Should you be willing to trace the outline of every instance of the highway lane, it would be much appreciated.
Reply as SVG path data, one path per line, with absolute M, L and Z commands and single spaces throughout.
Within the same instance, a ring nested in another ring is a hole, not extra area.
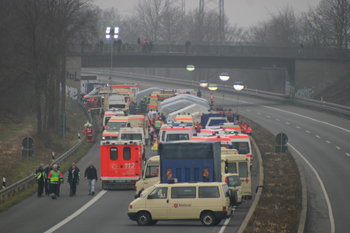
M 349 183 L 350 147 L 349 143 L 350 135 L 350 121 L 333 115 L 315 111 L 309 109 L 280 104 L 262 99 L 257 99 L 240 96 L 240 114 L 249 118 L 257 122 L 275 134 L 282 131 L 289 136 L 289 141 L 296 149 L 300 151 L 315 169 L 323 182 L 331 203 L 331 207 L 333 211 L 335 227 L 336 232 L 347 232 L 347 222 L 350 217 L 350 205 L 348 195 L 350 191 Z M 315 175 L 307 164 L 300 158 L 302 164 L 305 171 L 308 190 L 308 228 L 309 232 L 331 232 L 331 220 L 329 220 L 327 204 L 321 188 Z M 236 95 L 225 94 L 225 103 L 236 111 Z M 145 82 L 136 81 L 143 85 L 166 87 L 170 85 L 160 83 L 152 84 Z M 84 71 L 100 74 L 103 76 L 104 71 L 100 69 L 84 69 Z M 221 104 L 221 94 L 215 93 L 215 97 Z M 206 94 L 207 100 L 209 96 L 207 90 Z M 118 80 L 126 81 L 127 80 L 118 78 Z M 172 86 L 174 89 L 178 86 Z

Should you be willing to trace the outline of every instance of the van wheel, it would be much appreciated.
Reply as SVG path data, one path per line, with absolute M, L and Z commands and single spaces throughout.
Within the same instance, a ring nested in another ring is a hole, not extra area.
M 149 225 L 151 222 L 152 221 L 151 218 L 150 214 L 146 212 L 141 212 L 137 214 L 136 220 L 138 224 L 143 226 L 145 225 Z
M 234 191 L 230 190 L 230 201 L 232 206 L 235 205 L 237 205 L 238 199 L 237 195 L 237 191 Z
M 202 224 L 206 226 L 210 226 L 215 225 L 215 224 L 217 221 L 213 213 L 209 212 L 203 212 L 201 216 L 201 220 Z

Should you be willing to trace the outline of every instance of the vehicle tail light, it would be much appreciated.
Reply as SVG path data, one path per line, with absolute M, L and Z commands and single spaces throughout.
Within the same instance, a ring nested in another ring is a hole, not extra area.
M 129 209 L 132 209 L 132 205 L 129 205 Z
M 223 211 L 226 211 L 226 206 L 223 206 Z
M 248 196 L 247 199 L 252 199 L 252 196 Z
M 225 182 L 228 186 L 228 178 L 226 176 L 225 180 Z

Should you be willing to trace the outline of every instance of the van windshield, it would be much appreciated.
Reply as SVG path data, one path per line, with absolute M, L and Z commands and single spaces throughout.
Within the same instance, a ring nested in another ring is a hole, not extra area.
M 121 109 L 125 108 L 125 104 L 111 104 L 107 106 L 111 109 L 112 108 Z
M 246 154 L 250 153 L 249 149 L 249 145 L 248 142 L 232 142 L 233 147 L 238 150 L 239 154 Z
M 122 134 L 121 137 L 122 140 L 142 140 L 142 134 Z
M 106 129 L 111 130 L 118 130 L 122 127 L 122 123 L 123 123 L 125 127 L 126 123 L 127 122 L 113 122 L 109 121 L 107 125 Z
M 166 139 L 167 143 L 169 141 L 186 140 L 189 140 L 189 135 L 187 134 L 168 134 L 166 135 Z
M 145 179 L 146 178 L 158 177 L 159 175 L 159 164 L 157 163 L 149 163 L 148 162 L 146 171 L 145 175 Z
M 237 176 L 228 176 L 227 178 L 228 182 L 228 186 L 231 187 L 236 186 L 240 186 L 241 184 L 240 178 Z

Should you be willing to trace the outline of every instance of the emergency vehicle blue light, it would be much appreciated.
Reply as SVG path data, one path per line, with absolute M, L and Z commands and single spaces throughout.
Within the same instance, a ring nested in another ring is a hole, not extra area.
M 108 85 L 110 84 L 106 84 L 106 87 L 110 86 Z
M 229 149 L 233 149 L 233 145 L 229 145 Z
M 187 114 L 190 115 L 190 113 Z
M 171 178 L 172 179 L 168 179 L 168 184 L 174 184 L 175 182 L 175 180 Z
M 232 109 L 229 109 L 229 111 L 232 111 Z
M 238 134 L 238 131 L 234 131 L 235 134 Z
M 238 122 L 235 122 L 234 125 L 238 125 Z
M 128 116 L 128 114 L 125 114 L 125 116 Z
M 209 110 L 208 108 L 208 112 L 211 112 L 210 108 Z
M 223 125 L 223 123 L 219 123 L 219 125 Z
M 178 115 L 181 115 L 179 112 Z
M 120 111 L 122 111 L 122 109 L 117 109 Z
M 116 111 L 114 108 L 113 111 Z
M 181 124 L 184 124 L 183 120 L 182 122 L 181 120 Z
M 108 142 L 107 140 L 106 144 L 110 144 L 109 140 Z
M 187 126 L 193 126 L 193 124 L 191 123 L 187 123 Z
M 133 143 L 133 141 L 128 142 L 131 143 Z
M 223 127 L 220 127 L 220 129 L 223 129 Z
M 119 114 L 115 113 L 115 117 L 116 116 Z

